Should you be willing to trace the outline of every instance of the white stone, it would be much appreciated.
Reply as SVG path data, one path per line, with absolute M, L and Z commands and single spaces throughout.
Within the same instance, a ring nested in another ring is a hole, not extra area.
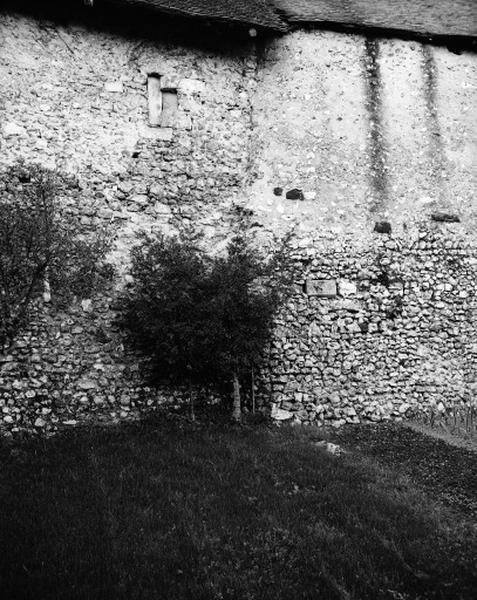
M 315 200 L 317 195 L 315 191 L 305 191 L 304 194 L 304 199 L 310 201 L 311 201 Z
M 34 426 L 38 428 L 42 428 L 46 426 L 46 421 L 39 417 L 35 420 L 34 425 Z
M 339 294 L 344 297 L 347 297 L 352 296 L 357 294 L 357 286 L 355 283 L 345 279 L 341 279 L 338 284 Z
M 173 129 L 170 127 L 148 127 L 143 129 L 142 133 L 145 137 L 149 139 L 153 139 L 165 141 L 171 141 L 173 136 Z
M 27 133 L 26 129 L 22 127 L 17 125 L 16 123 L 10 122 L 11 123 L 6 123 L 3 127 L 3 132 L 6 137 L 15 136 L 22 136 L 27 134 Z
M 288 420 L 293 418 L 293 413 L 287 410 L 281 409 L 279 408 L 275 405 L 273 405 L 271 413 L 271 418 L 277 421 L 283 421 Z
M 123 91 L 123 86 L 122 82 L 117 81 L 113 81 L 111 82 L 107 82 L 105 85 L 105 91 L 111 93 L 122 93 Z
M 203 81 L 196 79 L 191 79 L 185 78 L 180 81 L 179 85 L 179 89 L 185 93 L 191 94 L 196 93 L 201 93 L 205 91 L 205 84 Z
M 85 299 L 81 301 L 81 306 L 83 311 L 89 313 L 92 311 L 92 300 L 90 299 Z

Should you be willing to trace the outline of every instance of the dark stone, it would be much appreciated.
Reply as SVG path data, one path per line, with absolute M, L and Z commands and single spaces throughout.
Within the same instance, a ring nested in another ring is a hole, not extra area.
M 440 212 L 436 212 L 431 215 L 431 219 L 434 221 L 438 222 L 455 223 L 460 223 L 460 217 L 454 214 Z
M 293 200 L 304 200 L 304 195 L 301 189 L 293 189 L 289 190 L 286 194 L 286 199 Z
M 386 234 L 390 234 L 392 231 L 391 225 L 389 222 L 385 221 L 380 221 L 375 223 L 374 231 L 378 233 Z
M 283 188 L 279 187 L 275 187 L 273 191 L 274 195 L 277 196 L 281 196 L 283 193 Z

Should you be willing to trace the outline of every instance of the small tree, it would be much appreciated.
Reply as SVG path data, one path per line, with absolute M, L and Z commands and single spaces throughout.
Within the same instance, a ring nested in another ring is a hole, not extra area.
M 0 172 L 0 351 L 4 352 L 14 339 L 19 330 L 26 324 L 29 310 L 33 301 L 45 291 L 45 285 L 52 291 L 54 302 L 65 303 L 73 296 L 86 292 L 90 293 L 100 280 L 110 275 L 109 269 L 102 262 L 107 246 L 99 235 L 81 236 L 80 216 L 62 211 L 56 196 L 69 182 L 52 172 L 39 166 L 29 166 L 19 163 Z
M 163 375 L 192 384 L 231 382 L 233 390 L 233 416 L 236 421 L 241 419 L 240 381 L 257 364 L 270 337 L 274 317 L 288 290 L 288 274 L 286 254 L 282 249 L 267 261 L 250 247 L 244 235 L 239 235 L 230 243 L 226 256 L 217 258 L 209 257 L 192 244 L 176 239 L 144 237 L 132 253 L 132 281 L 125 299 L 123 324 L 135 346 L 151 358 L 152 375 L 159 380 Z

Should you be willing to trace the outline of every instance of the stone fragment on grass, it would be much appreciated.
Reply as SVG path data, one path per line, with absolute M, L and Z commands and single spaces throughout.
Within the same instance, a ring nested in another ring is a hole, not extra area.
M 343 454 L 346 452 L 338 445 L 324 440 L 322 441 L 316 442 L 315 445 L 316 446 L 325 450 L 329 453 L 333 455 L 338 456 Z

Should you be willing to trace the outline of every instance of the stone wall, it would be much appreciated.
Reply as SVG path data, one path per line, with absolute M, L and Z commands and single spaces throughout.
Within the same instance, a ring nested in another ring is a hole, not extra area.
M 336 239 L 301 240 L 295 256 L 303 266 L 304 275 L 299 290 L 280 319 L 268 366 L 262 374 L 263 402 L 272 402 L 272 414 L 278 419 L 298 417 L 300 421 L 328 421 L 338 424 L 366 419 L 377 421 L 388 418 L 400 418 L 431 406 L 443 408 L 475 401 L 477 392 L 477 358 L 475 281 L 477 257 L 475 244 L 455 229 L 455 224 L 422 224 L 415 235 L 397 236 L 379 234 L 366 245 L 358 245 L 351 235 Z
M 476 207 L 475 203 L 477 143 L 475 108 L 477 104 L 477 57 L 469 52 L 458 56 L 445 49 L 407 41 L 367 39 L 363 36 L 320 31 L 297 31 L 266 46 L 261 57 L 254 115 L 256 130 L 255 162 L 256 176 L 246 207 L 254 212 L 256 235 L 266 240 L 270 231 L 295 229 L 297 237 L 297 257 L 304 266 L 303 286 L 279 328 L 272 355 L 272 366 L 263 377 L 277 418 L 349 420 L 401 416 L 411 409 L 475 399 L 477 394 Z
M 301 30 L 274 40 L 259 40 L 257 49 L 243 36 L 220 36 L 172 21 L 147 36 L 120 22 L 103 27 L 82 17 L 51 21 L 6 12 L 0 16 L 0 163 L 7 165 L 21 157 L 78 176 L 78 185 L 65 200 L 81 214 L 84 227 L 107 227 L 114 245 L 109 259 L 116 265 L 121 286 L 134 234 L 145 229 L 172 233 L 187 224 L 203 232 L 206 246 L 220 252 L 239 215 L 248 214 L 257 244 L 269 243 L 271 235 L 295 229 L 295 257 L 303 272 L 292 301 L 279 320 L 270 358 L 257 378 L 257 399 L 276 417 L 320 422 L 400 417 L 413 407 L 475 399 L 477 348 L 475 320 L 476 240 L 475 176 L 476 130 L 475 123 L 476 57 L 470 54 L 454 55 L 444 49 L 393 40 L 369 40 L 356 35 Z M 0 404 L 7 429 L 50 428 L 91 418 L 132 418 L 148 407 L 178 399 L 181 394 L 143 388 L 136 359 L 128 354 L 115 324 L 115 288 L 97 298 L 80 298 L 70 310 L 59 314 L 47 305 L 38 305 L 32 325 L 0 367 Z M 147 74 L 160 74 L 163 88 L 177 90 L 178 110 L 174 119 L 161 127 L 149 127 Z M 461 222 L 442 222 L 443 214 Z
M 154 37 L 139 35 L 131 24 L 118 21 L 101 28 L 99 18 L 89 21 L 88 12 L 56 22 L 23 14 L 3 13 L 0 17 L 0 163 L 5 166 L 21 159 L 77 176 L 78 182 L 62 200 L 80 214 L 84 228 L 106 228 L 114 245 L 110 257 L 117 270 L 119 287 L 123 281 L 129 250 L 139 231 L 158 230 L 172 234 L 188 224 L 204 234 L 204 242 L 209 248 L 223 245 L 236 216 L 235 199 L 242 195 L 248 175 L 251 138 L 250 121 L 250 92 L 255 84 L 256 54 L 245 33 L 240 36 L 196 30 L 196 25 L 171 21 L 157 24 Z M 115 289 L 102 298 L 80 298 L 67 314 L 57 314 L 51 306 L 43 306 L 10 355 L 4 358 L 0 376 L 0 406 L 8 429 L 29 428 L 36 422 L 39 427 L 56 427 L 57 423 L 103 414 L 106 418 L 127 417 L 147 394 L 150 404 L 166 401 L 165 396 L 142 391 L 137 362 L 126 353 L 115 326 Z M 149 74 L 160 74 L 163 88 L 177 90 L 178 106 L 177 116 L 162 127 L 149 127 L 147 80 Z

